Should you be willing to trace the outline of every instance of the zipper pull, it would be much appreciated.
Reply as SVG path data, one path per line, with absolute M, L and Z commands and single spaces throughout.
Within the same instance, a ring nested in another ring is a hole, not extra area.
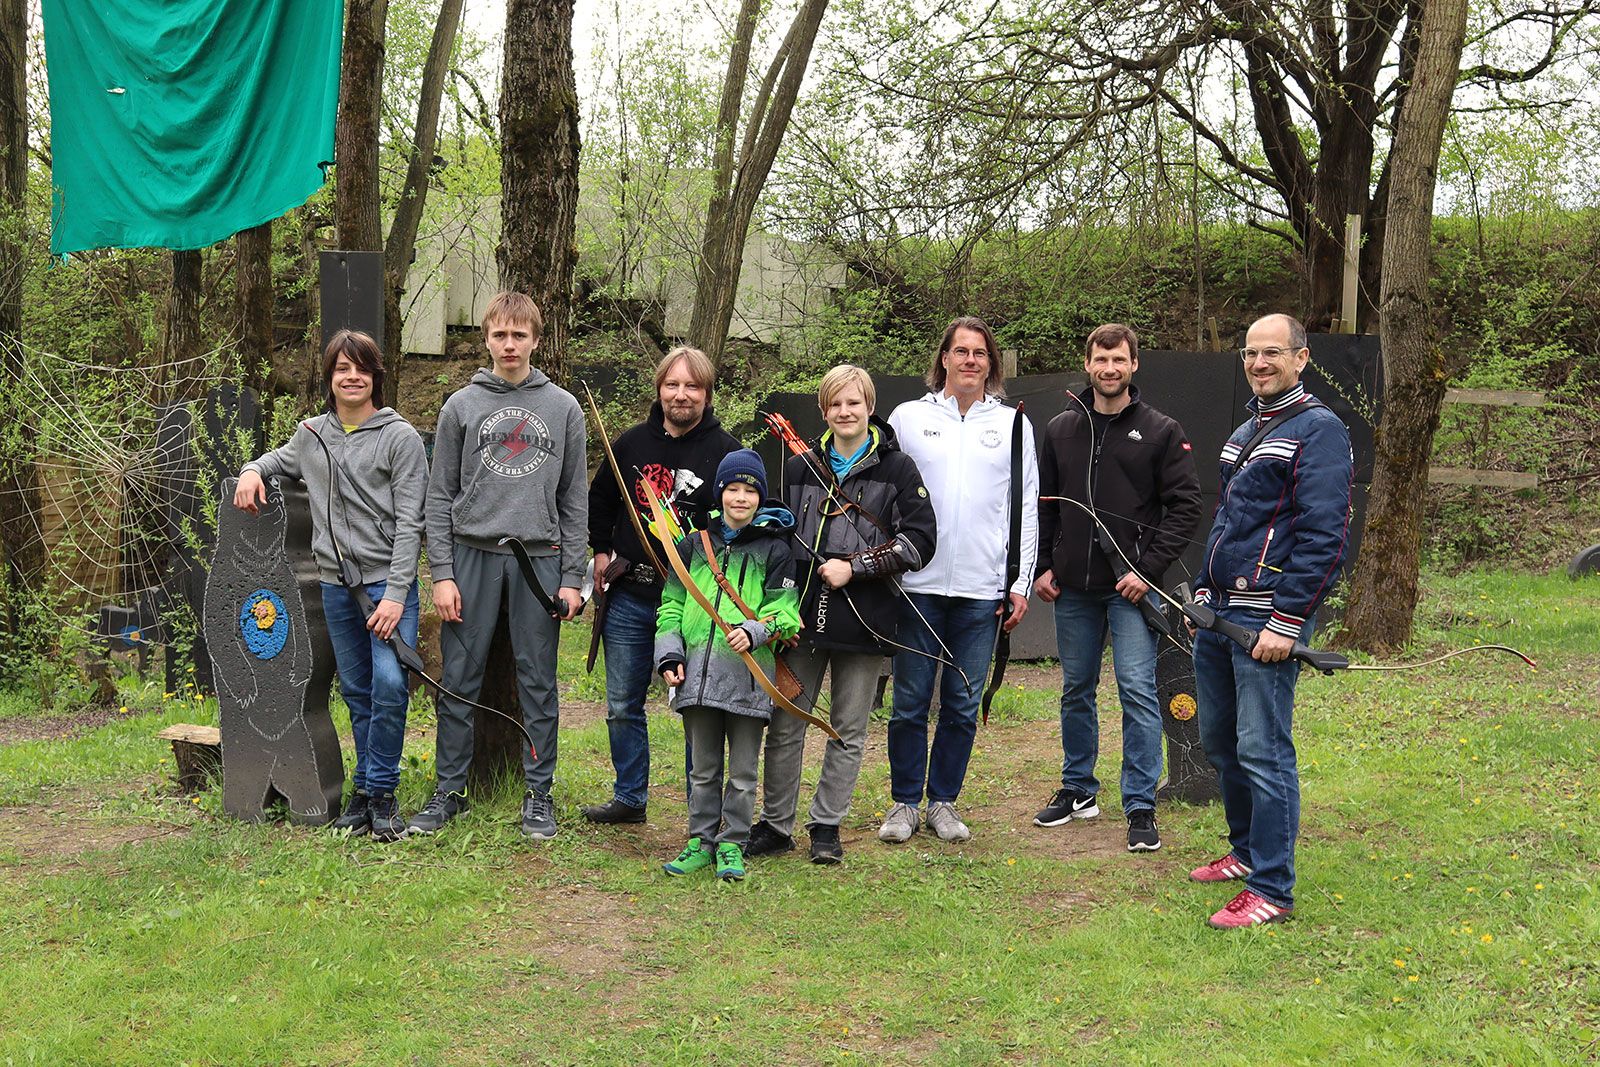
M 1255 570 L 1254 579 L 1258 581 L 1262 570 L 1266 565 L 1265 563 L 1275 531 L 1275 527 L 1269 527 L 1264 543 L 1261 555 Z

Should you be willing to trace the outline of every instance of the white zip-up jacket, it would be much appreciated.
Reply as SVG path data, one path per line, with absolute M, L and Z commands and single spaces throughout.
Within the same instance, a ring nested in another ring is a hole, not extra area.
M 962 415 L 956 397 L 930 392 L 920 399 L 899 405 L 889 417 L 903 451 L 915 461 L 934 505 L 939 533 L 934 557 L 922 569 L 900 576 L 907 591 L 988 601 L 1002 597 L 1009 529 L 1011 437 L 1016 410 L 987 395 Z M 1019 577 L 1010 590 L 1027 597 L 1031 588 L 1030 562 L 1037 552 L 1039 472 L 1032 424 L 1024 416 L 1022 516 Z

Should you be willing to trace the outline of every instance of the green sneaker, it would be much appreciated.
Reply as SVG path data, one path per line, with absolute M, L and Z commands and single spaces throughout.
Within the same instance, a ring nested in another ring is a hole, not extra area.
M 676 859 L 663 865 L 664 872 L 670 876 L 686 875 L 711 865 L 715 861 L 712 852 L 703 846 L 700 838 L 695 837 L 690 839 Z
M 717 845 L 716 854 L 716 874 L 718 878 L 726 880 L 743 880 L 746 874 L 743 852 L 739 846 L 730 841 Z

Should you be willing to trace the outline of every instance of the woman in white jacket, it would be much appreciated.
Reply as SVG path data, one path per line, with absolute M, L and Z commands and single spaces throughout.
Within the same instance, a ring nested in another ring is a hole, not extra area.
M 953 806 L 962 788 L 976 730 L 977 711 L 999 625 L 1014 629 L 1027 609 L 1031 564 L 1027 562 L 1006 589 L 1012 479 L 1022 478 L 1019 560 L 1033 561 L 1037 546 L 1038 467 L 1032 426 L 1017 410 L 1003 403 L 1003 373 L 993 333 L 981 319 L 962 316 L 947 326 L 927 377 L 930 393 L 897 407 L 889 418 L 903 450 L 916 462 L 935 508 L 939 535 L 936 553 L 924 568 L 903 577 L 908 602 L 900 628 L 901 640 L 933 656 L 950 655 L 970 681 L 946 667 L 941 677 L 939 718 L 930 754 L 926 735 L 937 662 L 902 651 L 894 659 L 893 714 L 887 731 L 893 804 L 878 834 L 885 842 L 902 843 L 919 829 L 923 797 L 929 802 L 925 822 L 943 841 L 963 841 L 971 834 Z M 1014 471 L 1012 437 L 1022 433 L 1019 461 Z

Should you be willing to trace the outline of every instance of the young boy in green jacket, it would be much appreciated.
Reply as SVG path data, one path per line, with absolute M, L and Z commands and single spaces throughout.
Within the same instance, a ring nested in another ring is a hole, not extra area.
M 684 875 L 714 864 L 719 878 L 735 880 L 745 877 L 744 856 L 753 816 L 763 729 L 773 712 L 772 700 L 751 674 L 741 654 L 749 652 L 769 679 L 773 677 L 772 641 L 791 639 L 799 630 L 798 603 L 787 537 L 795 522 L 791 513 L 775 501 L 765 502 L 767 475 L 757 453 L 744 449 L 730 453 L 718 466 L 714 490 L 722 511 L 709 522 L 710 559 L 699 535 L 686 537 L 674 547 L 700 596 L 692 596 L 678 576 L 678 567 L 668 576 L 658 614 L 655 654 L 658 672 L 675 691 L 672 707 L 681 714 L 692 756 L 689 802 L 689 842 L 677 858 L 663 866 L 668 875 Z M 701 601 L 711 606 L 728 629 L 716 624 Z M 741 600 L 753 610 L 751 619 L 737 603 Z

